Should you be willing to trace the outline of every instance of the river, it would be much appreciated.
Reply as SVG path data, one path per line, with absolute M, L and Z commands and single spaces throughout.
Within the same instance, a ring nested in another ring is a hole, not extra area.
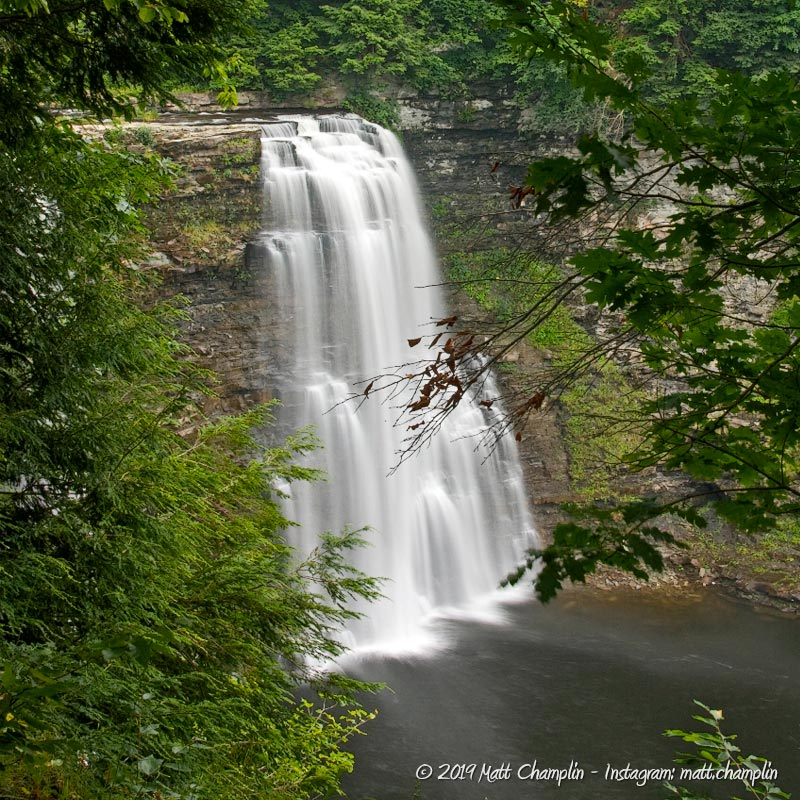
M 437 636 L 450 642 L 444 650 L 421 655 L 370 655 L 350 661 L 347 672 L 362 679 L 385 682 L 391 690 L 365 699 L 365 706 L 380 711 L 365 736 L 352 743 L 358 765 L 344 785 L 351 800 L 500 800 L 524 798 L 666 798 L 661 780 L 610 779 L 626 775 L 624 770 L 670 769 L 675 750 L 690 746 L 659 735 L 668 728 L 703 729 L 690 716 L 703 711 L 692 704 L 695 698 L 724 711 L 723 731 L 737 734 L 743 752 L 766 756 L 778 772 L 778 785 L 789 792 L 800 787 L 800 629 L 797 618 L 723 597 L 710 589 L 683 596 L 645 591 L 606 592 L 583 588 L 567 591 L 545 607 L 531 600 L 504 606 L 504 622 L 441 618 L 433 625 Z M 708 781 L 693 785 L 718 798 L 745 792 L 740 783 Z M 563 769 L 572 776 L 561 781 L 540 779 L 549 770 Z

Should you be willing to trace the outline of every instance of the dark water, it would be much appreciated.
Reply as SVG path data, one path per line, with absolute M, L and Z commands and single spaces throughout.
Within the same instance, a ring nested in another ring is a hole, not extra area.
M 630 592 L 615 594 L 587 590 L 570 592 L 546 607 L 529 602 L 507 608 L 507 621 L 503 626 L 465 620 L 440 620 L 437 630 L 453 639 L 448 650 L 426 656 L 363 658 L 347 670 L 361 678 L 385 682 L 393 690 L 365 700 L 367 708 L 378 708 L 379 716 L 353 746 L 357 759 L 355 772 L 344 785 L 352 800 L 501 800 L 523 798 L 659 798 L 667 795 L 657 778 L 637 787 L 636 780 L 607 780 L 607 768 L 670 769 L 678 742 L 659 735 L 668 728 L 703 729 L 691 716 L 702 711 L 691 703 L 696 698 L 725 712 L 724 731 L 737 734 L 742 751 L 768 757 L 779 774 L 777 784 L 800 799 L 800 619 L 758 609 L 708 592 L 680 599 Z M 712 797 L 744 796 L 744 786 L 733 782 L 705 781 L 700 787 Z M 545 780 L 546 770 L 567 770 L 573 780 Z M 433 776 L 423 781 L 414 777 L 421 765 L 430 765 Z

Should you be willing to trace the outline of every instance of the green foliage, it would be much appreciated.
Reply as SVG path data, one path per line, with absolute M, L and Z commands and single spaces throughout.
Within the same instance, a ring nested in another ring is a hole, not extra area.
M 610 123 L 604 103 L 584 102 L 580 91 L 571 85 L 565 64 L 539 58 L 519 60 L 498 30 L 503 5 L 486 0 L 401 0 L 336 0 L 327 4 L 310 0 L 248 0 L 249 30 L 242 31 L 239 25 L 228 25 L 223 47 L 224 55 L 200 73 L 183 70 L 165 85 L 176 87 L 189 78 L 199 87 L 220 89 L 231 103 L 235 97 L 232 85 L 271 92 L 278 100 L 293 96 L 309 103 L 309 94 L 341 81 L 352 91 L 364 92 L 362 76 L 369 76 L 371 92 L 391 93 L 398 80 L 420 91 L 433 91 L 451 98 L 470 97 L 476 81 L 492 80 L 513 88 L 516 103 L 531 114 L 525 126 L 536 134 L 568 134 L 591 129 L 600 120 Z M 788 3 L 749 3 L 744 0 L 635 0 L 625 4 L 569 4 L 587 25 L 592 17 L 609 23 L 614 29 L 608 41 L 609 54 L 626 70 L 634 69 L 647 76 L 643 86 L 650 97 L 666 100 L 680 98 L 685 90 L 712 98 L 714 68 L 723 67 L 759 75 L 776 68 L 797 68 L 800 12 Z M 131 0 L 133 18 L 136 12 L 164 23 L 174 11 L 159 3 Z M 536 25 L 545 36 L 553 18 L 541 17 Z M 126 3 L 109 3 L 117 13 Z
M 296 92 L 307 92 L 319 83 L 321 76 L 313 71 L 318 59 L 322 54 L 322 49 L 314 44 L 319 36 L 309 23 L 295 22 L 269 37 L 262 52 L 263 65 L 259 72 L 264 86 L 279 93 Z
M 257 1 L 252 13 L 250 29 L 245 35 L 232 36 L 226 42 L 226 49 L 232 58 L 236 58 L 239 68 L 236 78 L 239 86 L 250 89 L 268 90 L 278 97 L 290 94 L 304 94 L 316 87 L 322 79 L 318 65 L 325 51 L 319 44 L 320 33 L 315 16 L 318 12 L 317 5 L 305 3 L 277 3 L 268 5 Z
M 641 579 L 647 579 L 648 570 L 660 571 L 665 564 L 657 545 L 675 542 L 672 535 L 649 523 L 654 518 L 663 513 L 661 505 L 655 499 L 633 500 L 620 507 L 610 503 L 566 506 L 574 521 L 558 524 L 554 530 L 553 543 L 541 550 L 531 550 L 524 563 L 504 580 L 503 585 L 516 585 L 529 570 L 536 568 L 536 594 L 543 603 L 554 598 L 566 580 L 583 583 L 602 564 L 628 572 Z M 701 518 L 691 510 L 678 509 L 675 513 L 697 524 L 703 524 Z
M 343 107 L 347 110 L 357 114 L 370 121 L 387 128 L 396 128 L 399 120 L 398 108 L 396 104 L 390 101 L 383 100 L 371 93 L 365 92 L 352 92 L 343 102 Z
M 560 285 L 562 278 L 560 271 L 552 265 L 542 263 L 528 253 L 499 248 L 491 251 L 457 251 L 449 253 L 443 259 L 449 281 L 461 286 L 466 294 L 477 301 L 503 325 L 511 324 L 537 304 L 543 302 Z M 559 307 L 547 319 L 530 331 L 528 341 L 534 346 L 553 350 L 556 359 L 564 359 L 585 347 L 589 340 L 585 332 L 575 323 L 567 307 Z
M 768 776 L 772 771 L 769 761 L 764 758 L 752 755 L 745 756 L 735 742 L 736 736 L 723 733 L 720 723 L 723 718 L 723 711 L 712 709 L 695 699 L 695 703 L 709 716 L 696 715 L 692 718 L 709 728 L 699 732 L 689 732 L 677 729 L 665 731 L 665 736 L 677 738 L 695 748 L 697 752 L 679 754 L 675 761 L 681 768 L 679 773 L 680 779 L 715 780 L 717 775 L 735 775 L 733 779 L 742 784 L 747 794 L 760 800 L 789 800 L 790 795 L 778 788 Z M 709 800 L 709 795 L 669 783 L 665 787 L 673 795 L 686 800 Z
M 607 24 L 604 57 L 622 72 L 637 79 L 644 96 L 662 103 L 680 99 L 687 92 L 706 101 L 714 99 L 716 69 L 736 70 L 755 77 L 778 69 L 797 70 L 799 55 L 800 13 L 791 2 L 752 3 L 739 0 L 635 0 L 625 5 L 598 3 L 587 9 L 587 3 L 561 3 L 560 7 L 571 10 L 570 22 L 579 32 L 576 38 L 589 43 L 589 52 L 600 45 L 602 39 L 584 36 L 598 22 Z M 570 85 L 570 65 L 543 52 L 522 61 L 511 56 L 504 60 L 515 65 L 514 71 L 518 102 L 532 111 L 531 130 L 540 133 L 571 133 L 619 123 L 602 101 L 611 85 L 582 99 L 585 85 Z M 542 3 L 525 10 L 520 3 L 505 3 L 501 0 L 496 5 L 511 11 L 505 20 L 512 33 L 511 46 L 518 42 L 518 30 L 527 28 L 543 39 L 560 35 L 559 5 L 544 12 Z
M 559 396 L 568 414 L 566 425 L 570 464 L 570 473 L 574 488 L 589 501 L 610 498 L 625 499 L 624 478 L 628 472 L 626 457 L 641 441 L 643 422 L 641 409 L 647 395 L 640 389 L 633 387 L 622 371 L 613 363 L 606 363 L 594 374 L 580 377 Z
M 133 138 L 143 146 L 153 146 L 155 139 L 152 129 L 148 126 L 142 125 L 133 129 Z
M 306 663 L 341 653 L 334 631 L 353 614 L 345 607 L 350 596 L 375 596 L 375 584 L 347 567 L 342 553 L 360 543 L 356 531 L 327 537 L 316 553 L 297 566 L 281 534 L 286 527 L 273 484 L 312 479 L 314 473 L 291 462 L 317 443 L 306 431 L 276 448 L 267 448 L 251 433 L 270 420 L 266 409 L 211 423 L 198 410 L 209 377 L 192 365 L 176 338 L 177 311 L 168 305 L 141 311 L 146 286 L 131 265 L 138 256 L 136 208 L 163 184 L 164 164 L 82 141 L 65 129 L 46 127 L 36 139 L 16 145 L 13 158 L 3 157 L 0 208 L 4 220 L 0 293 L 0 501 L 2 610 L 0 761 L 14 790 L 48 796 L 210 795 L 221 797 L 312 797 L 337 791 L 339 777 L 352 763 L 339 747 L 367 718 L 361 711 L 293 703 L 291 691 L 303 681 L 319 682 Z
M 713 97 L 714 71 L 718 68 L 738 71 L 757 76 L 778 69 L 792 69 L 797 67 L 800 12 L 790 3 L 753 3 L 740 0 L 721 0 L 711 3 L 694 0 L 637 0 L 619 14 L 617 23 L 620 27 L 614 58 L 621 62 L 640 58 L 650 74 L 646 81 L 647 92 L 662 101 L 678 99 L 687 88 L 692 94 Z
M 486 24 L 499 15 L 489 0 L 469 0 L 457 3 L 452 0 L 350 0 L 325 3 L 276 0 L 268 5 L 258 3 L 251 18 L 251 33 L 232 36 L 225 43 L 226 53 L 239 59 L 240 67 L 235 76 L 240 87 L 267 90 L 279 97 L 293 95 L 302 97 L 332 81 L 341 81 L 356 94 L 365 95 L 363 75 L 370 78 L 370 93 L 383 92 L 399 81 L 421 91 L 434 91 L 453 97 L 469 95 L 471 81 L 482 78 L 510 79 L 510 65 L 498 43 L 498 35 Z
M 694 495 L 653 504 L 648 516 L 640 505 L 621 505 L 615 526 L 602 514 L 590 525 L 580 525 L 545 553 L 560 563 L 551 586 L 565 575 L 580 578 L 593 561 L 618 564 L 621 549 L 632 564 L 654 565 L 656 559 L 630 536 L 659 541 L 666 536 L 645 523 L 667 510 L 695 516 L 694 505 L 708 503 L 720 517 L 754 533 L 800 513 L 798 426 L 800 395 L 796 381 L 800 324 L 798 238 L 800 167 L 796 148 L 800 91 L 794 75 L 777 71 L 758 77 L 713 69 L 714 98 L 706 107 L 694 93 L 655 106 L 650 100 L 646 64 L 628 55 L 617 61 L 614 36 L 568 2 L 534 3 L 501 0 L 519 56 L 544 58 L 561 64 L 588 100 L 603 99 L 628 118 L 628 128 L 620 139 L 609 139 L 596 132 L 580 138 L 577 157 L 563 156 L 536 161 L 527 174 L 533 212 L 569 225 L 614 208 L 614 237 L 571 258 L 575 291 L 611 315 L 611 330 L 600 346 L 609 354 L 637 349 L 644 367 L 661 384 L 640 408 L 646 423 L 642 438 L 623 459 L 633 469 L 681 470 L 700 482 Z M 770 292 L 782 305 L 780 316 L 770 319 L 741 313 L 733 300 L 749 286 Z M 636 223 L 640 204 L 651 199 L 670 200 L 673 210 L 656 228 Z M 577 360 L 568 370 L 573 377 L 594 364 L 592 355 Z M 572 547 L 579 562 L 566 555 Z
M 320 677 L 312 665 L 342 652 L 336 633 L 351 616 L 349 598 L 376 596 L 376 583 L 348 567 L 345 553 L 361 542 L 357 530 L 327 535 L 316 552 L 299 565 L 282 534 L 291 523 L 281 514 L 279 485 L 317 477 L 293 460 L 317 444 L 307 430 L 274 447 L 265 446 L 269 409 L 259 407 L 239 417 L 208 421 L 201 410 L 211 382 L 176 336 L 183 315 L 176 304 L 155 303 L 147 277 L 135 266 L 145 255 L 139 207 L 166 189 L 172 167 L 149 152 L 149 129 L 141 126 L 129 137 L 140 144 L 127 152 L 119 128 L 90 143 L 47 113 L 51 101 L 99 112 L 132 109 L 132 101 L 115 94 L 115 80 L 139 81 L 142 94 L 164 95 L 163 78 L 216 52 L 217 26 L 242 9 L 235 4 L 187 3 L 179 9 L 160 2 L 42 3 L 28 1 L 0 5 L 0 79 L 4 104 L 24 98 L 0 124 L 0 572 L 0 786 L 5 797 L 310 798 L 339 793 L 339 777 L 353 765 L 342 746 L 370 716 L 348 701 L 360 684 L 336 676 Z M 294 699 L 301 685 L 309 700 Z
M 378 71 L 390 75 L 401 75 L 410 69 L 418 68 L 424 59 L 427 47 L 422 35 L 426 21 L 420 0 L 348 0 L 342 6 L 325 5 L 321 9 L 324 13 L 321 23 L 323 30 L 332 40 L 331 53 L 345 74 L 373 74 Z
M 499 16 L 497 8 L 488 0 L 465 0 L 458 2 L 451 0 L 425 0 L 424 5 L 429 10 L 430 22 L 427 33 L 427 39 L 431 50 L 438 58 L 437 68 L 429 67 L 428 79 L 417 83 L 419 89 L 424 90 L 436 89 L 452 96 L 470 96 L 474 81 L 489 80 L 510 83 L 517 65 L 508 59 L 508 53 L 494 25 Z
M 250 4 L 245 0 L 233 3 L 223 0 L 192 0 L 177 7 L 157 0 L 96 0 L 78 4 L 65 0 L 45 2 L 0 2 L 0 143 L 12 146 L 19 137 L 29 135 L 40 117 L 52 103 L 101 115 L 121 114 L 132 115 L 136 102 L 119 87 L 133 86 L 139 100 L 167 98 L 166 82 L 203 71 L 220 73 L 222 52 L 216 41 L 220 32 L 240 29 Z
M 525 124 L 525 130 L 538 135 L 552 135 L 571 134 L 591 127 L 600 114 L 598 106 L 584 102 L 582 93 L 571 85 L 565 72 L 559 65 L 544 61 L 533 60 L 526 64 L 518 66 L 515 72 L 515 100 L 521 108 L 528 109 L 531 117 Z

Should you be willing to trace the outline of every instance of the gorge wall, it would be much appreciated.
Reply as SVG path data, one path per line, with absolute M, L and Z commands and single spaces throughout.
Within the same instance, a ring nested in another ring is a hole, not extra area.
M 271 278 L 253 258 L 249 243 L 262 224 L 259 128 L 252 120 L 301 110 L 261 108 L 258 96 L 243 96 L 245 106 L 234 114 L 221 113 L 207 96 L 192 96 L 189 107 L 200 114 L 185 124 L 169 116 L 125 127 L 122 134 L 131 148 L 154 147 L 182 167 L 175 191 L 150 212 L 154 254 L 147 266 L 162 274 L 162 294 L 186 296 L 188 317 L 182 333 L 202 364 L 220 376 L 215 395 L 205 403 L 209 413 L 235 412 L 272 399 L 278 376 L 291 376 L 286 333 L 268 310 L 267 300 L 273 293 Z M 509 204 L 509 186 L 522 184 L 527 166 L 535 156 L 564 151 L 567 141 L 535 139 L 525 132 L 528 122 L 501 93 L 467 104 L 420 97 L 399 99 L 403 143 L 413 163 L 437 248 L 444 257 L 452 249 L 541 248 L 543 260 L 552 255 L 553 241 L 540 241 L 528 213 Z M 565 411 L 556 401 L 532 416 L 521 433 L 520 452 L 537 525 L 544 537 L 561 518 L 560 503 L 579 498 L 572 474 Z M 691 553 L 672 555 L 678 573 L 663 579 L 673 583 L 689 579 L 707 583 L 726 581 L 741 590 L 789 596 L 796 590 L 783 588 L 783 573 L 770 562 L 754 571 L 720 553 L 718 540 L 693 543 Z M 499 378 L 512 388 L 526 373 L 548 361 L 548 350 L 522 343 L 509 355 Z M 449 287 L 449 305 L 465 326 L 486 320 L 487 313 L 457 287 Z M 649 491 L 670 491 L 675 477 L 656 474 L 635 480 Z M 589 331 L 598 321 L 594 309 L 573 308 L 577 322 Z M 600 579 L 612 585 L 629 580 L 618 574 Z M 722 533 L 723 545 L 731 545 L 729 534 Z M 336 108 L 319 108 L 312 113 L 329 113 Z
M 155 254 L 148 265 L 160 271 L 164 295 L 181 294 L 188 300 L 184 337 L 205 366 L 220 376 L 215 397 L 206 402 L 209 413 L 238 411 L 272 398 L 277 377 L 289 373 L 284 332 L 268 312 L 266 300 L 272 294 L 271 277 L 251 261 L 248 242 L 261 225 L 259 126 L 216 111 L 206 124 L 182 124 L 159 120 L 129 127 L 125 133 L 132 148 L 145 140 L 182 167 L 176 190 L 149 213 Z M 533 143 L 517 130 L 516 110 L 501 99 L 476 101 L 466 111 L 463 105 L 432 98 L 401 106 L 406 128 L 402 132 L 403 144 L 413 164 L 437 249 L 443 254 L 453 247 L 453 222 L 457 217 L 459 234 L 480 250 L 515 245 L 529 234 L 526 212 L 512 210 L 508 200 L 508 185 L 521 182 L 533 151 L 546 152 L 564 145 L 559 142 Z M 526 479 L 541 530 L 546 533 L 558 517 L 557 504 L 573 497 L 569 482 L 568 454 L 556 406 L 538 413 L 526 426 L 520 445 Z M 449 288 L 449 305 L 465 325 L 480 321 L 486 314 L 458 288 Z M 521 346 L 508 356 L 516 374 L 543 357 L 534 348 Z M 251 101 L 243 115 L 257 117 L 271 111 L 256 109 Z M 192 96 L 189 108 L 204 109 L 204 96 Z M 511 371 L 500 377 L 514 381 Z

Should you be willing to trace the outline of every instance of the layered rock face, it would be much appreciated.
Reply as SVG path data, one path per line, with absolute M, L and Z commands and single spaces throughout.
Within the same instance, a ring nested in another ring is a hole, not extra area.
M 149 265 L 160 272 L 162 296 L 184 296 L 188 318 L 183 329 L 183 338 L 196 353 L 198 361 L 219 377 L 214 387 L 217 396 L 207 400 L 208 413 L 238 412 L 271 399 L 272 356 L 280 339 L 280 332 L 271 328 L 264 301 L 266 294 L 265 277 L 249 267 L 248 242 L 262 224 L 259 129 L 252 125 L 191 125 L 152 123 L 148 125 L 158 151 L 179 166 L 176 189 L 148 212 L 154 253 Z
M 135 148 L 144 140 L 177 163 L 181 170 L 176 191 L 151 210 L 154 255 L 148 266 L 162 274 L 162 295 L 182 294 L 188 301 L 184 336 L 201 363 L 219 376 L 215 397 L 206 402 L 209 413 L 236 412 L 273 399 L 278 376 L 292 377 L 285 327 L 269 309 L 271 277 L 249 244 L 264 224 L 260 170 L 260 120 L 296 110 L 259 108 L 259 97 L 247 97 L 247 106 L 236 114 L 217 112 L 206 98 L 197 107 L 207 111 L 182 122 L 159 121 L 131 126 L 126 133 Z M 524 132 L 526 120 L 500 95 L 465 106 L 436 99 L 400 98 L 403 144 L 413 164 L 423 201 L 431 218 L 435 243 L 443 255 L 454 246 L 451 223 L 457 218 L 463 229 L 457 248 L 485 249 L 522 246 L 541 252 L 543 260 L 553 255 L 553 240 L 542 240 L 528 213 L 509 204 L 509 187 L 523 183 L 527 165 L 538 155 L 548 155 L 570 146 L 565 141 L 536 139 Z M 535 507 L 537 526 L 545 536 L 561 518 L 560 503 L 576 499 L 562 413 L 555 403 L 534 416 L 524 430 L 520 447 L 529 495 Z M 741 587 L 785 594 L 771 579 L 763 581 L 739 567 L 726 570 L 713 562 L 714 556 L 698 552 L 676 558 L 693 577 L 708 582 L 727 575 Z M 522 343 L 509 357 L 514 366 L 500 376 L 508 385 L 547 362 L 548 353 Z M 449 306 L 466 326 L 485 320 L 485 312 L 456 288 L 449 289 Z M 744 314 L 760 313 L 759 301 L 769 302 L 758 285 L 734 287 L 729 302 Z M 680 487 L 681 476 L 654 475 L 637 478 L 641 489 L 668 493 Z M 574 308 L 580 325 L 591 332 L 604 324 L 594 308 Z M 135 135 L 139 127 L 150 133 Z
M 240 119 L 267 119 L 272 112 L 249 105 L 246 111 L 227 116 L 222 112 L 183 119 L 147 123 L 157 150 L 181 166 L 177 189 L 150 213 L 154 254 L 150 265 L 161 272 L 163 294 L 185 296 L 189 318 L 182 333 L 201 363 L 219 376 L 215 397 L 208 400 L 208 412 L 235 412 L 272 399 L 277 376 L 290 372 L 285 331 L 268 310 L 267 298 L 271 297 L 270 275 L 256 259 L 249 244 L 263 223 L 258 124 Z M 479 248 L 515 246 L 530 233 L 527 213 L 510 209 L 507 186 L 523 180 L 532 145 L 515 129 L 516 116 L 501 100 L 476 102 L 476 112 L 468 115 L 453 104 L 433 100 L 406 107 L 405 118 L 414 124 L 402 134 L 404 146 L 413 164 L 422 199 L 432 217 L 449 220 L 455 212 L 475 228 L 467 233 Z M 557 502 L 570 497 L 566 452 L 555 411 L 541 415 L 525 433 L 520 447 L 531 494 L 545 518 Z M 484 314 L 462 293 L 452 288 L 447 295 L 451 309 L 466 323 L 478 321 Z M 511 355 L 521 369 L 541 360 L 541 354 L 523 345 Z M 433 228 L 434 239 L 441 252 L 450 248 L 447 232 Z M 204 108 L 204 95 L 194 98 L 196 108 Z M 543 153 L 564 145 L 550 141 Z

